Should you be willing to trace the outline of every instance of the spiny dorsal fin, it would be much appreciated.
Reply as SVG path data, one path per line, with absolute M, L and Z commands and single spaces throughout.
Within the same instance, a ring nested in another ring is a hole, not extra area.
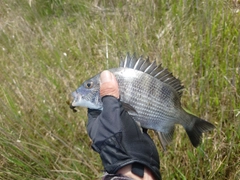
M 121 56 L 120 60 L 119 67 L 123 67 L 124 61 L 124 60 Z
M 144 72 L 150 74 L 157 66 L 155 59 L 145 70 Z
M 129 67 L 130 69 L 129 65 L 131 60 L 131 58 L 129 54 L 128 52 L 127 55 L 124 61 L 123 67 Z
M 140 70 L 140 68 L 142 65 L 143 63 L 144 65 L 145 60 L 141 57 L 143 56 L 140 56 L 134 66 L 133 69 Z
M 133 68 L 135 65 L 137 61 L 136 55 L 135 52 L 131 58 L 129 66 L 129 68 Z
M 148 57 L 141 66 L 139 70 L 143 72 L 145 72 L 145 70 L 149 67 L 151 63 L 150 62 Z
M 150 64 L 149 58 L 145 59 L 141 56 L 137 59 L 135 54 L 131 57 L 129 53 L 128 52 L 125 58 L 126 59 L 121 59 L 119 67 L 129 68 L 141 71 L 146 73 L 152 76 L 169 85 L 175 89 L 178 93 L 181 98 L 182 95 L 182 91 L 184 87 L 179 79 L 174 77 L 173 74 L 168 71 L 168 69 L 163 68 L 160 63 L 158 66 L 156 63 L 156 61 L 154 61 L 151 63 Z

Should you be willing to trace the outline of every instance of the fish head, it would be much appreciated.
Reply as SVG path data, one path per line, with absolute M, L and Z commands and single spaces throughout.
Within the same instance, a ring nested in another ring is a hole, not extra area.
M 92 109 L 102 109 L 102 103 L 100 95 L 100 83 L 99 79 L 100 75 L 96 75 L 83 83 L 80 87 L 76 89 L 77 90 L 71 93 L 72 103 L 70 103 L 70 108 L 74 109 L 74 108 L 78 106 L 85 107 Z

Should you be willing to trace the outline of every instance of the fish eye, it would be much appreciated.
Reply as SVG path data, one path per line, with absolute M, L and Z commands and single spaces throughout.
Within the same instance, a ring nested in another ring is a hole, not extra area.
M 87 82 L 85 85 L 85 87 L 89 89 L 93 87 L 93 82 Z

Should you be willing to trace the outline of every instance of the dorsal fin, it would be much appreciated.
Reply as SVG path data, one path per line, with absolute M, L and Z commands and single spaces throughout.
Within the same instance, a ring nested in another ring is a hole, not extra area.
M 157 65 L 155 60 L 154 62 L 150 63 L 149 58 L 145 59 L 141 56 L 137 59 L 135 53 L 134 54 L 131 58 L 128 52 L 125 58 L 126 59 L 121 59 L 119 67 L 129 68 L 141 71 L 146 73 L 152 76 L 169 85 L 175 89 L 178 93 L 181 98 L 182 94 L 182 91 L 184 87 L 179 79 L 174 77 L 169 71 L 161 66 L 161 64 Z
M 145 72 L 145 70 L 149 67 L 151 63 L 150 62 L 148 57 L 144 62 L 139 69 L 140 71 Z
M 137 61 L 136 55 L 135 52 L 131 58 L 129 66 L 129 68 L 133 68 L 135 65 Z
M 135 67 L 137 60 L 135 52 L 131 58 L 129 53 L 128 52 L 125 58 L 125 59 L 121 57 L 119 67 L 130 68 L 134 69 L 134 65 Z
M 127 55 L 124 61 L 123 67 L 127 67 L 130 68 L 129 65 L 130 64 L 131 58 L 128 52 Z
M 123 57 L 120 57 L 120 60 L 119 67 L 123 67 L 124 61 Z
M 157 66 L 155 59 L 145 70 L 144 72 L 150 74 Z
M 134 66 L 133 69 L 140 70 L 140 68 L 142 65 L 143 63 L 144 65 L 145 60 L 141 57 L 143 56 L 140 56 Z

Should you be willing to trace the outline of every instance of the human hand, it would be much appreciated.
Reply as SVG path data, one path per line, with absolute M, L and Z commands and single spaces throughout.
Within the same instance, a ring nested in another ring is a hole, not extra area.
M 103 111 L 88 109 L 88 120 L 87 131 L 93 142 L 92 148 L 100 154 L 105 171 L 111 174 L 120 174 L 135 179 L 162 179 L 159 170 L 159 158 L 157 150 L 153 142 L 147 133 L 141 131 L 141 129 L 130 115 L 123 108 L 119 100 L 119 94 L 118 83 L 114 75 L 109 71 L 103 71 L 100 76 L 100 96 L 102 97 L 103 105 Z

